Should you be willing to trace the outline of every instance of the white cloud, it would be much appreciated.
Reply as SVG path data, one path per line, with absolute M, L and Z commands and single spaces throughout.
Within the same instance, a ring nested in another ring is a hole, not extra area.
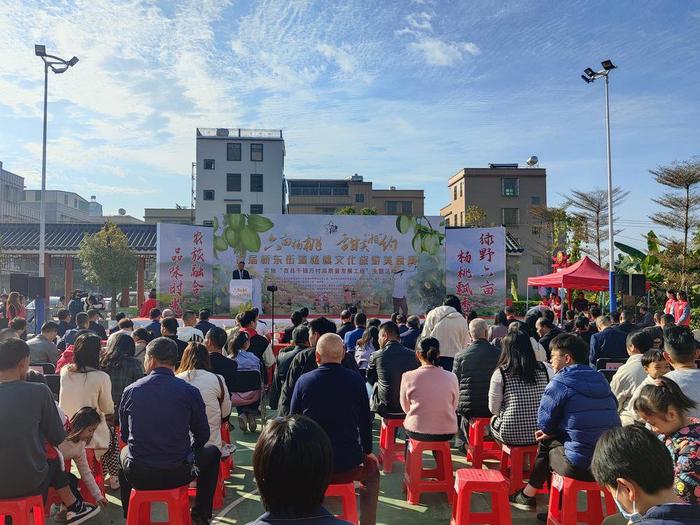
M 413 28 L 418 30 L 427 31 L 432 31 L 432 27 L 431 20 L 433 16 L 431 13 L 425 12 L 418 13 L 414 13 L 407 16 L 406 19 L 409 25 Z
M 464 53 L 474 55 L 480 52 L 479 48 L 473 43 L 457 43 L 444 41 L 434 37 L 422 37 L 417 42 L 409 43 L 409 48 L 422 54 L 427 64 L 437 66 L 452 66 L 462 60 Z

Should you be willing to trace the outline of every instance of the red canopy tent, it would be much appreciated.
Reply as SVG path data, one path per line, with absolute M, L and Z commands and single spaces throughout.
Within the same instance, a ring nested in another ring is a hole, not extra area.
M 586 256 L 584 258 L 570 266 L 560 271 L 545 275 L 528 278 L 527 282 L 528 286 L 542 286 L 555 288 L 580 289 L 594 291 L 609 290 L 609 273 Z

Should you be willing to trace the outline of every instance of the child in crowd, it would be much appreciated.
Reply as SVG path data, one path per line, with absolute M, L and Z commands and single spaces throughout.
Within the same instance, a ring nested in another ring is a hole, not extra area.
M 66 424 L 66 439 L 57 447 L 64 460 L 73 460 L 77 466 L 80 477 L 84 485 L 90 492 L 95 501 L 102 507 L 106 507 L 108 503 L 96 482 L 88 461 L 85 447 L 92 439 L 94 433 L 102 419 L 100 415 L 94 408 L 84 407 L 74 414 L 72 418 Z M 74 474 L 67 472 L 71 489 L 76 497 L 81 498 L 78 489 L 78 479 Z M 65 521 L 65 510 L 56 517 L 57 522 Z
M 661 377 L 652 385 L 644 386 L 639 397 L 634 403 L 634 409 L 649 426 L 652 431 L 661 435 L 673 459 L 674 465 L 674 491 L 680 499 L 692 504 L 700 504 L 700 459 L 697 454 L 700 449 L 700 419 L 688 417 L 688 411 L 696 407 L 696 403 L 685 395 L 676 383 L 667 377 Z
M 620 414 L 622 425 L 628 425 L 641 421 L 634 409 L 634 402 L 639 396 L 644 386 L 654 384 L 654 381 L 663 376 L 670 371 L 671 367 L 664 357 L 662 350 L 656 349 L 652 349 L 645 352 L 642 356 L 641 363 L 647 375 L 645 379 L 634 391 Z

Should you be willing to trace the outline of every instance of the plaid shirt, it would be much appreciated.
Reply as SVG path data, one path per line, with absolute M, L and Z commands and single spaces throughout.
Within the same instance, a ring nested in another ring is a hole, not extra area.
M 121 362 L 119 368 L 114 368 L 107 370 L 103 370 L 110 376 L 112 387 L 112 397 L 115 404 L 115 414 L 117 412 L 123 392 L 125 388 L 145 375 L 143 366 L 138 359 L 131 357 L 126 357 Z

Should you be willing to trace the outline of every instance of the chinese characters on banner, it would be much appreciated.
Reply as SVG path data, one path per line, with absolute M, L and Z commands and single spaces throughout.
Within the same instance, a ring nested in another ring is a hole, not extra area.
M 505 228 L 470 228 L 450 229 L 446 230 L 446 293 L 453 293 L 459 297 L 464 312 L 475 310 L 480 314 L 492 314 L 504 307 L 506 296 L 506 277 Z
M 232 271 L 239 259 L 244 259 L 252 280 L 259 282 L 262 293 L 262 305 L 265 312 L 271 311 L 271 295 L 265 291 L 268 285 L 277 285 L 275 311 L 285 316 L 305 305 L 315 315 L 337 315 L 344 309 L 355 306 L 369 315 L 390 315 L 398 305 L 407 309 L 409 314 L 422 314 L 429 305 L 440 304 L 444 294 L 444 253 L 441 246 L 435 255 L 417 252 L 413 245 L 413 232 L 400 233 L 394 216 L 265 215 L 274 226 L 259 234 L 260 246 L 256 252 L 234 253 L 233 248 L 218 252 L 215 262 L 215 298 L 220 296 L 220 290 L 226 290 L 226 296 L 221 298 L 231 304 L 228 294 L 229 281 Z M 444 232 L 440 217 L 430 217 L 431 225 L 440 233 Z M 219 225 L 227 224 L 225 217 L 221 216 L 216 218 Z M 219 236 L 225 233 L 222 226 L 213 234 Z M 218 313 L 227 312 L 222 307 Z
M 157 260 L 158 264 L 157 275 L 157 296 L 161 307 L 170 308 L 179 316 L 184 310 L 191 309 L 196 311 L 202 308 L 211 308 L 212 298 L 212 276 L 213 238 L 211 228 L 172 224 L 157 224 Z

